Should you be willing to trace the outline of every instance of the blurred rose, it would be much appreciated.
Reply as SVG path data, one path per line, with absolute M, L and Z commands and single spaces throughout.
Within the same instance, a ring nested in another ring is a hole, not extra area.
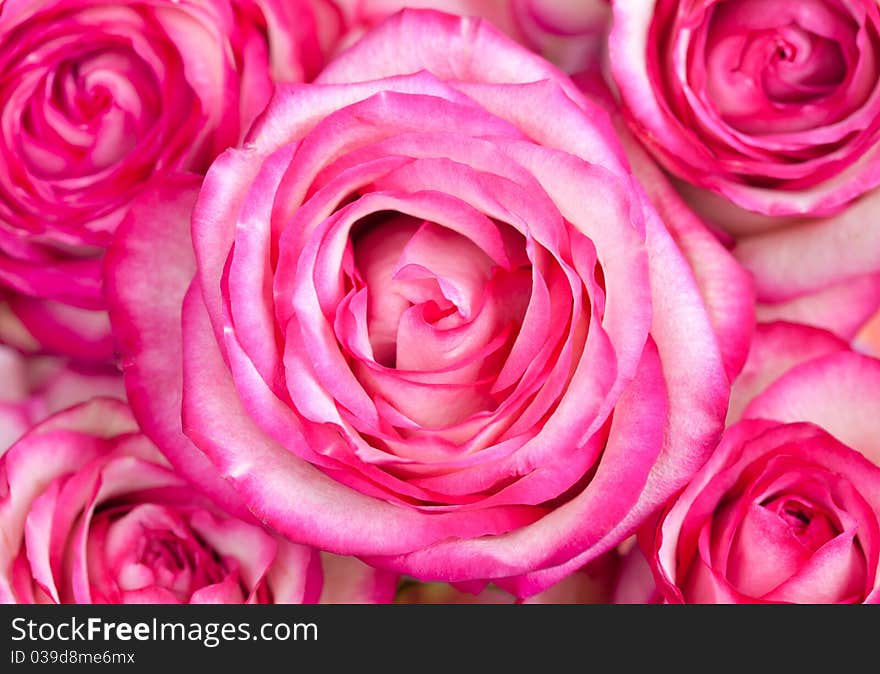
M 321 68 L 323 49 L 313 7 L 323 7 L 322 2 L 254 0 L 5 0 L 0 8 L 0 283 L 12 292 L 0 315 L 0 337 L 25 349 L 43 347 L 80 358 L 107 359 L 112 354 L 101 286 L 101 256 L 131 200 L 158 176 L 181 170 L 203 172 L 218 153 L 238 142 L 269 99 L 274 81 L 299 81 L 312 77 Z
M 880 361 L 845 350 L 834 350 L 831 335 L 826 341 L 827 354 L 792 365 L 791 353 L 804 352 L 798 342 L 810 342 L 813 350 L 820 344 L 818 332 L 792 325 L 776 325 L 768 344 L 754 349 L 769 370 L 785 372 L 747 405 L 742 420 L 728 428 L 716 452 L 663 517 L 653 541 L 652 560 L 662 595 L 669 602 L 706 603 L 784 602 L 789 603 L 876 603 L 880 598 L 880 443 L 876 402 L 880 393 Z M 791 349 L 779 349 L 786 335 Z M 760 369 L 747 365 L 746 373 Z M 760 332 L 755 343 L 765 341 Z M 774 362 L 773 352 L 784 362 Z
M 586 70 L 598 70 L 601 61 L 611 17 L 611 8 L 608 0 L 511 0 L 515 24 L 525 36 L 527 44 L 566 72 L 575 73 Z
M 124 400 L 125 394 L 121 372 L 114 367 L 74 363 L 60 358 L 44 357 L 26 357 L 7 347 L 0 346 L 0 440 L 0 455 L 30 427 L 58 411 L 96 396 L 106 396 Z
M 854 348 L 864 352 L 875 357 L 880 357 L 880 313 L 878 313 L 868 322 L 856 337 L 854 341 Z
M 615 582 L 612 595 L 612 604 L 652 604 L 661 603 L 662 599 L 657 589 L 657 585 L 649 563 L 641 548 L 634 538 L 622 544 L 620 551 L 621 556 L 620 569 Z
M 614 4 L 614 24 L 610 39 L 610 66 L 633 129 L 653 155 L 681 180 L 680 189 L 694 208 L 736 237 L 735 255 L 756 278 L 759 320 L 784 319 L 826 327 L 849 340 L 880 304 L 880 227 L 874 226 L 880 207 L 880 148 L 877 141 L 880 130 L 880 7 L 872 0 L 718 0 L 691 4 L 678 0 L 629 0 Z
M 135 207 L 108 259 L 108 287 L 131 400 L 144 429 L 183 472 L 231 508 L 246 506 L 283 534 L 334 552 L 364 556 L 372 563 L 424 580 L 492 580 L 520 597 L 543 590 L 617 545 L 689 479 L 718 440 L 730 390 L 722 351 L 706 304 L 748 292 L 733 283 L 704 299 L 693 272 L 627 167 L 607 116 L 549 64 L 506 39 L 487 23 L 410 10 L 386 22 L 327 67 L 316 84 L 281 88 L 244 149 L 224 153 L 203 181 L 175 181 L 148 195 Z M 722 248 L 709 246 L 701 253 L 707 266 L 729 264 Z
M 326 556 L 323 560 L 313 549 L 278 540 L 255 524 L 231 518 L 197 495 L 138 430 L 125 404 L 109 399 L 97 399 L 58 414 L 31 430 L 0 459 L 0 585 L 0 603 L 312 603 L 322 598 L 322 587 L 331 577 L 334 583 L 323 591 L 324 598 L 346 601 L 390 601 L 396 580 L 353 559 Z
M 611 10 L 608 0 L 334 0 L 343 13 L 348 30 L 344 43 L 350 45 L 367 30 L 403 8 L 435 9 L 462 16 L 480 17 L 488 20 L 510 37 L 543 56 L 567 72 L 573 73 L 598 67 L 604 39 L 610 20 Z

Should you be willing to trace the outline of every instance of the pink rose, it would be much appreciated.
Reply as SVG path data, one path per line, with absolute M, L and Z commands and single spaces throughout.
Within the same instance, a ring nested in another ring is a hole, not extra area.
M 831 349 L 833 338 L 827 337 L 828 354 L 791 365 L 790 353 L 798 351 L 798 342 L 820 343 L 819 333 L 800 326 L 779 324 L 767 344 L 756 349 L 767 368 L 785 372 L 747 405 L 742 420 L 728 428 L 716 452 L 661 519 L 652 548 L 652 560 L 660 592 L 667 601 L 694 603 L 875 603 L 880 601 L 880 448 L 876 402 L 880 389 L 880 361 L 849 351 Z M 770 357 L 774 351 L 782 360 L 781 364 Z M 783 345 L 782 334 L 787 334 L 789 344 Z M 759 332 L 756 342 L 766 341 Z
M 0 284 L 15 292 L 4 310 L 12 315 L 0 321 L 0 337 L 22 347 L 22 330 L 45 349 L 97 360 L 110 358 L 112 346 L 102 293 L 101 256 L 132 199 L 158 177 L 177 170 L 203 172 L 218 153 L 239 141 L 268 101 L 275 81 L 300 81 L 318 73 L 326 45 L 320 45 L 311 2 L 271 0 L 4 0 L 0 9 L 0 205 Z
M 327 597 L 348 601 L 390 601 L 396 583 L 391 575 L 375 572 L 356 560 L 327 556 L 323 561 L 315 550 L 277 539 L 257 525 L 229 517 L 208 500 L 194 495 L 190 486 L 170 468 L 152 444 L 141 435 L 125 404 L 104 398 L 69 409 L 33 428 L 0 459 L 0 591 L 0 603 L 311 603 Z M 334 583 L 322 593 L 326 571 Z
M 32 426 L 58 411 L 96 396 L 105 396 L 125 400 L 125 394 L 121 372 L 114 367 L 76 363 L 53 357 L 25 357 L 8 347 L 0 346 L 0 452 L 0 456 L 16 440 Z
M 343 13 L 348 32 L 344 42 L 351 44 L 367 30 L 403 8 L 435 9 L 463 16 L 481 17 L 488 20 L 510 37 L 543 56 L 567 72 L 577 72 L 598 67 L 604 39 L 610 20 L 611 10 L 608 0 L 334 0 Z
M 244 146 L 221 155 L 204 179 L 170 181 L 136 205 L 108 256 L 107 285 L 130 398 L 145 431 L 183 472 L 230 508 L 246 506 L 284 536 L 423 579 L 453 582 L 491 580 L 520 597 L 540 591 L 616 546 L 689 479 L 718 440 L 730 390 L 719 343 L 694 274 L 628 168 L 607 116 L 549 64 L 510 41 L 485 22 L 422 11 L 405 11 L 378 27 L 329 65 L 314 84 L 282 87 Z M 706 246 L 705 264 L 727 265 L 723 249 Z M 684 237 L 683 245 L 698 245 L 699 237 Z
M 657 159 L 681 181 L 680 190 L 698 211 L 737 238 L 734 254 L 755 277 L 761 321 L 785 320 L 825 327 L 849 340 L 880 304 L 880 229 L 869 224 L 877 220 L 880 176 L 880 90 L 875 86 L 880 72 L 880 7 L 872 0 L 719 0 L 692 4 L 679 0 L 628 0 L 614 3 L 614 23 L 609 42 L 611 70 L 633 130 Z

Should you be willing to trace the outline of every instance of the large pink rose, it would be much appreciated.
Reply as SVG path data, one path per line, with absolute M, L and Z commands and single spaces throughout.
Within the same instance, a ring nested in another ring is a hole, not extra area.
M 485 22 L 422 11 L 405 11 L 378 27 L 329 65 L 314 85 L 282 86 L 245 146 L 221 155 L 204 179 L 171 181 L 136 205 L 108 256 L 107 283 L 130 399 L 145 430 L 180 469 L 232 509 L 244 505 L 289 538 L 425 579 L 449 581 L 492 580 L 518 595 L 536 593 L 617 545 L 690 478 L 718 440 L 730 390 L 721 348 L 694 274 L 625 162 L 607 115 L 548 63 L 510 41 Z M 723 270 L 729 262 L 720 246 L 701 249 L 706 264 Z M 743 290 L 733 285 L 709 298 L 723 303 Z M 699 246 L 699 237 L 682 236 L 682 245 Z
M 113 397 L 124 400 L 125 394 L 121 372 L 114 367 L 71 362 L 61 358 L 45 357 L 25 357 L 8 347 L 0 346 L 0 433 L 0 455 L 30 427 L 51 415 L 75 404 L 84 402 L 95 396 Z
M 99 398 L 59 414 L 32 429 L 0 459 L 0 603 L 310 603 L 322 600 L 353 602 L 390 601 L 396 588 L 394 576 L 373 570 L 354 559 L 321 555 L 311 548 L 282 541 L 257 525 L 230 517 L 205 498 L 198 497 L 138 429 L 126 406 L 116 400 Z
M 610 20 L 611 10 L 608 0 L 333 0 L 343 14 L 347 30 L 345 41 L 352 42 L 365 31 L 403 8 L 437 9 L 463 16 L 472 16 L 487 19 L 509 36 L 546 58 L 567 72 L 577 72 L 598 67 L 604 39 Z
M 39 346 L 82 358 L 107 359 L 112 347 L 101 288 L 101 255 L 132 199 L 158 176 L 180 170 L 203 172 L 218 153 L 239 141 L 270 98 L 274 81 L 301 81 L 314 75 L 321 66 L 323 50 L 313 8 L 322 2 L 265 0 L 4 0 L 0 13 L 0 284 L 15 292 L 0 312 L 0 338 L 24 346 L 20 334 L 29 332 Z
M 665 167 L 679 178 L 682 192 L 697 210 L 736 237 L 735 255 L 755 277 L 760 319 L 794 321 L 823 326 L 849 339 L 880 304 L 880 228 L 875 226 L 880 203 L 880 86 L 880 8 L 874 0 L 717 0 L 695 3 L 678 0 L 628 0 L 615 3 L 610 46 L 611 69 L 634 132 Z
M 784 602 L 789 603 L 877 603 L 880 599 L 880 447 L 876 401 L 880 392 L 880 361 L 832 346 L 835 340 L 828 334 L 823 348 L 819 333 L 799 326 L 778 324 L 771 333 L 756 336 L 758 358 L 770 371 L 785 372 L 747 405 L 742 420 L 728 428 L 717 450 L 664 516 L 653 539 L 652 560 L 662 597 L 671 602 L 706 603 Z M 812 350 L 828 353 L 792 364 L 791 352 Z M 746 370 L 755 374 L 761 367 L 748 365 Z M 811 343 L 809 350 L 798 347 L 801 342 Z

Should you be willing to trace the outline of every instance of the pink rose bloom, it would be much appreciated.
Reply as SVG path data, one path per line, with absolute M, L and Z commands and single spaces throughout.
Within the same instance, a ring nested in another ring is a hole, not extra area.
M 205 498 L 198 497 L 142 434 L 124 404 L 104 397 L 70 409 L 33 428 L 0 459 L 0 598 L 5 603 L 312 603 L 321 599 L 328 569 L 334 582 L 322 596 L 349 601 L 391 601 L 396 580 L 355 560 L 328 556 L 323 559 L 314 549 L 280 540 L 255 524 L 230 517 Z
M 825 327 L 849 340 L 880 305 L 880 229 L 870 224 L 877 220 L 880 176 L 880 8 L 874 0 L 716 0 L 694 4 L 677 0 L 628 0 L 614 3 L 614 21 L 609 43 L 611 70 L 633 130 L 654 156 L 680 180 L 680 190 L 697 210 L 736 238 L 735 255 L 755 277 L 761 321 L 785 320 Z
M 132 199 L 158 177 L 178 170 L 203 172 L 218 153 L 239 141 L 270 98 L 274 81 L 301 81 L 315 75 L 322 64 L 322 46 L 312 3 L 301 0 L 4 0 L 0 13 L 0 284 L 13 292 L 0 313 L 0 338 L 23 348 L 53 350 L 80 358 L 108 359 L 113 350 L 101 287 L 101 256 Z
M 351 44 L 367 30 L 403 8 L 435 9 L 463 16 L 481 17 L 488 20 L 510 37 L 543 56 L 567 72 L 577 72 L 598 67 L 611 13 L 609 0 L 334 0 L 341 10 L 348 30 L 344 43 Z
M 46 357 L 25 357 L 8 347 L 0 346 L 0 451 L 0 455 L 30 427 L 55 413 L 75 404 L 84 402 L 95 396 L 105 396 L 125 400 L 125 393 L 121 372 L 114 367 L 77 363 L 58 358 Z
M 381 25 L 330 64 L 314 84 L 281 87 L 244 147 L 218 158 L 205 179 L 173 180 L 135 205 L 108 257 L 107 287 L 133 408 L 145 431 L 186 475 L 230 508 L 245 506 L 290 540 L 301 541 L 424 580 L 455 582 L 491 580 L 517 596 L 534 595 L 612 549 L 688 481 L 717 442 L 729 398 L 726 359 L 693 271 L 629 170 L 604 110 L 582 96 L 565 76 L 482 21 L 407 10 Z M 707 246 L 704 264 L 725 270 L 724 250 Z M 708 297 L 723 304 L 742 290 L 733 285 Z M 699 238 L 684 236 L 681 245 L 699 246 Z
M 880 449 L 876 400 L 880 390 L 880 361 L 832 346 L 835 338 L 826 335 L 823 349 L 821 333 L 801 326 L 777 324 L 770 333 L 758 333 L 754 354 L 768 369 L 784 372 L 745 407 L 742 420 L 728 428 L 716 452 L 665 514 L 656 531 L 651 557 L 661 595 L 669 602 L 708 603 L 877 603 L 880 599 Z M 800 343 L 827 354 L 793 363 L 791 353 L 801 350 Z M 745 370 L 754 374 L 763 367 L 749 364 Z

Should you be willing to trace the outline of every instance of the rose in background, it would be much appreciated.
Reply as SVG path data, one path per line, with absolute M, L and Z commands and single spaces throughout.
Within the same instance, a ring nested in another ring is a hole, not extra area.
M 876 603 L 880 598 L 880 450 L 876 401 L 880 395 L 880 361 L 848 350 L 845 344 L 828 333 L 792 324 L 776 324 L 760 328 L 741 383 L 733 397 L 740 400 L 763 388 L 743 409 L 741 419 L 727 429 L 717 450 L 670 508 L 647 543 L 662 597 L 669 602 L 706 603 L 784 602 L 789 603 Z
M 611 9 L 609 0 L 511 0 L 516 24 L 526 38 L 526 44 L 568 73 L 599 69 L 611 19 Z
M 650 565 L 643 551 L 636 541 L 634 537 L 626 550 L 621 552 L 621 559 L 610 603 L 617 604 L 655 604 L 662 603 L 662 598 L 657 588 L 657 584 Z
M 27 357 L 8 347 L 0 346 L 0 451 L 0 455 L 30 427 L 55 413 L 96 396 L 113 397 L 124 401 L 125 394 L 121 371 L 111 366 L 77 363 L 54 357 Z
M 0 528 L 5 533 L 0 543 L 0 603 L 239 603 L 388 602 L 393 597 L 396 578 L 374 570 L 353 559 L 319 554 L 316 550 L 277 539 L 256 524 L 229 517 L 208 500 L 194 494 L 189 484 L 174 472 L 152 444 L 140 433 L 127 407 L 119 401 L 98 398 L 55 415 L 26 434 L 0 460 Z
M 203 181 L 176 179 L 142 197 L 108 255 L 107 286 L 133 408 L 145 431 L 186 475 L 232 510 L 246 507 L 285 536 L 422 579 L 450 581 L 476 594 L 488 579 L 520 597 L 543 590 L 616 546 L 689 479 L 718 441 L 730 389 L 725 364 L 741 360 L 729 333 L 713 331 L 709 305 L 749 294 L 734 282 L 705 300 L 692 270 L 630 172 L 606 114 L 558 71 L 482 22 L 425 11 L 405 11 L 375 29 L 326 68 L 315 84 L 282 87 L 243 148 L 222 154 Z M 721 247 L 706 247 L 704 264 L 723 269 L 730 263 Z
M 10 291 L 0 307 L 0 338 L 25 350 L 64 353 L 80 359 L 107 360 L 113 351 L 101 288 L 101 256 L 132 199 L 156 178 L 175 171 L 203 172 L 218 153 L 239 141 L 270 98 L 274 82 L 301 81 L 315 76 L 340 24 L 335 9 L 323 0 L 159 0 L 5 0 L 0 8 L 0 284 Z
M 546 58 L 565 71 L 571 73 L 597 68 L 600 61 L 611 13 L 609 0 L 335 0 L 343 16 L 348 30 L 342 44 L 351 45 L 367 30 L 403 8 L 441 10 L 452 14 L 484 18 L 515 40 Z
M 690 204 L 733 237 L 735 255 L 755 277 L 760 320 L 784 319 L 824 327 L 849 340 L 880 305 L 880 227 L 876 226 L 880 199 L 880 146 L 877 141 L 880 128 L 880 7 L 871 0 L 719 0 L 692 4 L 677 0 L 628 0 L 614 3 L 613 27 L 609 42 L 611 71 L 633 130 L 654 156 L 679 180 L 679 187 Z

